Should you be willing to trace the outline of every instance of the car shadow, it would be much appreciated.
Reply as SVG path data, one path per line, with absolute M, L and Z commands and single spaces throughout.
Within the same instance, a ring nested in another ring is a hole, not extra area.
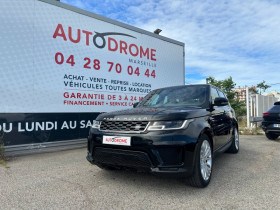
M 153 190 L 158 190 L 180 192 L 184 193 L 185 192 L 197 193 L 200 194 L 202 189 L 195 188 L 190 186 L 185 183 L 185 178 L 179 177 L 175 177 L 156 175 L 148 173 L 131 171 L 129 170 L 100 170 L 97 176 L 100 176 L 105 179 L 109 182 L 113 180 L 115 182 L 121 185 L 126 185 L 133 186 L 137 188 L 147 188 Z M 226 173 L 223 174 L 223 171 L 226 172 L 229 166 L 228 162 L 230 162 L 238 156 L 238 154 L 234 155 L 225 153 L 215 156 L 213 163 L 213 168 L 211 181 L 208 187 L 203 189 L 202 191 L 206 190 L 207 191 L 217 187 L 214 185 L 219 185 L 219 180 L 226 178 Z

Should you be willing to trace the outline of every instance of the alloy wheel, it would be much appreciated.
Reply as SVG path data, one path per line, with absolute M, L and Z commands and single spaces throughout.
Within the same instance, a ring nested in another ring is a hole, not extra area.
M 237 128 L 236 127 L 234 133 L 235 131 L 234 136 L 235 140 L 234 138 L 235 142 L 235 146 L 238 151 L 239 147 L 239 136 Z
M 206 140 L 204 140 L 201 146 L 200 155 L 200 167 L 202 178 L 206 181 L 210 178 L 212 169 L 212 154 L 211 147 L 208 141 Z

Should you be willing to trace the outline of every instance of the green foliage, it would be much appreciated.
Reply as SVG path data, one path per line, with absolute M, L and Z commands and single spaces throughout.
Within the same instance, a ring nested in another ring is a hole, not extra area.
M 267 89 L 271 87 L 271 86 L 265 84 L 265 83 L 264 79 L 263 82 L 262 82 L 258 84 L 257 83 L 257 88 L 259 88 L 259 92 L 261 95 L 261 91 L 265 92 Z
M 222 88 L 222 81 L 215 80 L 215 78 L 210 76 L 207 78 L 206 79 L 207 84 L 211 84 L 217 87 Z
M 227 78 L 229 79 L 221 80 L 215 80 L 215 78 L 210 76 L 206 80 L 208 84 L 211 84 L 215 86 L 220 88 L 221 89 L 227 94 L 230 94 L 226 96 L 229 98 L 234 98 L 235 94 L 236 93 L 232 92 L 232 90 L 235 86 L 237 84 L 233 82 L 232 77 Z
M 250 89 L 249 87 L 249 92 L 253 94 L 258 94 L 258 92 L 256 88 L 252 87 Z
M 237 99 L 232 99 L 234 100 L 230 101 L 232 107 L 235 111 L 236 115 L 238 118 L 246 115 L 247 112 L 246 111 L 245 105 L 246 107 L 246 105 L 244 101 L 241 101 Z
M 236 115 L 238 118 L 242 116 L 246 115 L 246 109 L 245 107 L 246 105 L 244 101 L 241 101 L 237 98 L 239 97 L 235 97 L 237 93 L 233 91 L 234 88 L 236 84 L 232 79 L 232 77 L 230 77 L 224 80 L 215 80 L 215 78 L 210 76 L 206 80 L 208 84 L 211 84 L 217 87 L 218 87 L 225 92 L 230 103 L 232 107 L 235 111 Z

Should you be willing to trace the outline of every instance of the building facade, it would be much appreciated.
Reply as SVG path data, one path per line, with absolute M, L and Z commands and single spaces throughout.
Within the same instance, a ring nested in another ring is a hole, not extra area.
M 240 87 L 240 86 L 237 88 L 233 89 L 234 92 L 236 92 L 235 98 L 240 100 L 241 101 L 246 101 L 246 90 L 247 86 L 245 85 L 244 87 Z M 249 89 L 249 93 L 252 94 L 256 94 L 257 92 L 256 86 L 251 86 Z

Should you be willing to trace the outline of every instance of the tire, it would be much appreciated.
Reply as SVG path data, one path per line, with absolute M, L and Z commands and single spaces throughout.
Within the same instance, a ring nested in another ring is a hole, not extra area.
M 203 134 L 204 135 L 201 135 L 198 141 L 197 149 L 195 153 L 195 162 L 193 174 L 189 177 L 187 179 L 187 184 L 188 184 L 194 187 L 203 188 L 207 186 L 210 182 L 212 173 L 213 160 L 212 147 L 209 137 L 207 135 Z M 204 156 L 202 160 L 201 157 Z
M 239 149 L 239 136 L 238 129 L 235 127 L 233 131 L 232 141 L 231 145 L 227 151 L 229 153 L 238 153 Z
M 269 132 L 264 134 L 266 135 L 266 137 L 270 140 L 276 140 L 279 136 L 279 135 Z

